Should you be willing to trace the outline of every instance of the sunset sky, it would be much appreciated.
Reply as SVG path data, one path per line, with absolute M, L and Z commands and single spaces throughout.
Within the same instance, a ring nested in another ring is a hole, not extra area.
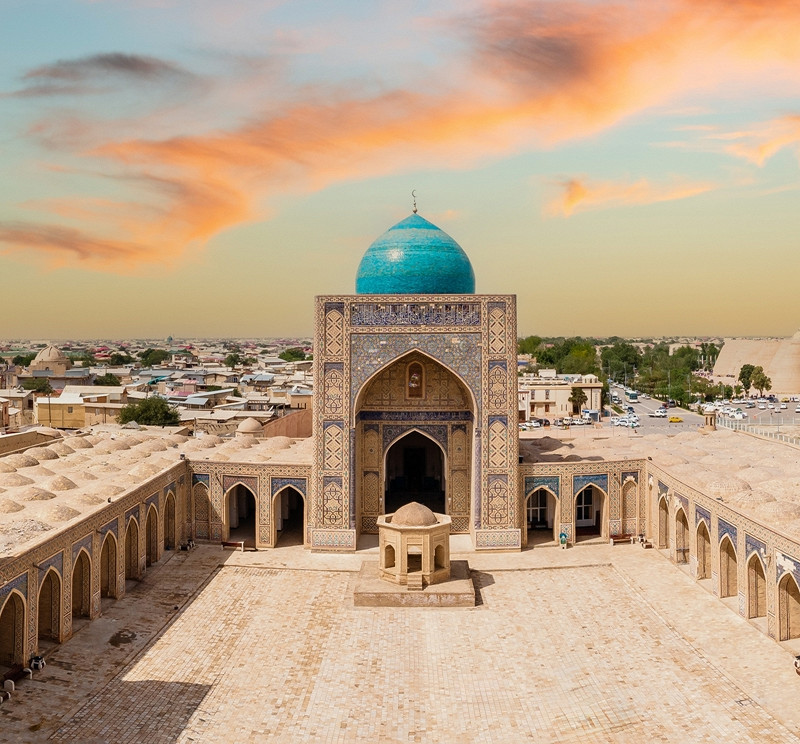
M 800 326 L 800 0 L 675 0 L 612 2 L 555 0 L 317 1 L 235 0 L 3 0 L 0 38 L 0 274 L 4 280 L 0 338 L 89 338 L 305 335 L 312 331 L 312 296 L 353 292 L 357 262 L 374 238 L 410 213 L 414 188 L 420 213 L 453 236 L 471 257 L 479 293 L 517 293 L 520 335 L 792 335 Z

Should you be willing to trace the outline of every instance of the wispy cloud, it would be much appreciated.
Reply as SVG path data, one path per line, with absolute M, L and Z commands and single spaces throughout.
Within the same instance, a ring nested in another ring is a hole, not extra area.
M 664 3 L 526 0 L 488 1 L 472 15 L 435 19 L 450 43 L 443 71 L 415 69 L 415 78 L 389 89 L 363 80 L 312 81 L 301 87 L 290 84 L 292 70 L 273 65 L 253 66 L 248 77 L 222 75 L 207 84 L 215 89 L 206 97 L 188 97 L 171 107 L 169 117 L 121 120 L 110 126 L 100 114 L 53 112 L 41 117 L 26 133 L 56 160 L 58 156 L 131 184 L 130 198 L 98 209 L 102 186 L 84 200 L 39 205 L 27 231 L 4 225 L 0 238 L 8 246 L 67 256 L 126 272 L 143 263 L 172 263 L 188 250 L 195 250 L 224 229 L 265 214 L 273 194 L 311 191 L 342 180 L 373 177 L 425 167 L 461 168 L 496 157 L 593 135 L 647 109 L 699 112 L 690 99 L 699 91 L 714 91 L 729 81 L 755 80 L 764 69 L 800 73 L 800 4 L 795 0 L 672 0 Z M 43 65 L 26 73 L 19 96 L 47 95 L 137 82 L 144 92 L 165 87 L 151 84 L 203 78 L 174 63 L 146 56 L 109 53 Z M 582 209 L 683 198 L 711 189 L 713 184 L 591 181 L 580 177 L 566 181 L 548 211 L 566 215 Z M 759 162 L 797 141 L 789 124 L 779 137 L 732 140 L 730 153 Z M 62 220 L 86 239 L 80 251 L 51 225 Z M 210 106 L 226 94 L 235 89 L 235 106 Z M 720 135 L 692 124 L 698 134 Z M 86 220 L 93 211 L 103 219 Z
M 727 133 L 724 139 L 735 141 L 725 148 L 727 152 L 746 159 L 762 167 L 766 161 L 784 148 L 794 149 L 800 157 L 800 115 L 787 115 L 765 123 L 754 129 L 748 131 Z
M 549 202 L 546 208 L 546 213 L 552 216 L 558 215 L 567 217 L 578 211 L 632 205 L 643 205 L 688 198 L 710 191 L 717 187 L 710 183 L 682 183 L 654 184 L 646 179 L 641 179 L 631 182 L 607 181 L 594 181 L 580 176 L 557 183 L 561 193 Z

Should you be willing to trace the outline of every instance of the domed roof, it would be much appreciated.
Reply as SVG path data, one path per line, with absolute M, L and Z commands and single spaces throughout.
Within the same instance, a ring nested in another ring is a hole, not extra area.
M 391 524 L 399 526 L 419 527 L 435 525 L 438 521 L 434 513 L 427 507 L 417 502 L 411 502 L 404 505 L 397 510 L 392 517 Z
M 250 434 L 254 433 L 259 434 L 263 433 L 263 427 L 257 420 L 251 417 L 248 417 L 239 424 L 237 428 L 237 433 L 243 433 Z
M 471 294 L 475 292 L 475 277 L 469 258 L 456 241 L 439 228 L 417 214 L 413 214 L 392 227 L 374 241 L 363 256 L 358 268 L 356 279 L 356 294 Z
M 53 345 L 48 345 L 37 353 L 34 361 L 53 362 L 65 362 L 69 361 L 63 352 Z

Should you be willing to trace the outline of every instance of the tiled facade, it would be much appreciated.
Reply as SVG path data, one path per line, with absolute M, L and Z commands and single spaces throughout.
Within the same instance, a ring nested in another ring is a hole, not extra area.
M 383 496 L 386 486 L 385 457 L 393 442 L 416 430 L 440 445 L 447 465 L 445 503 L 455 532 L 470 532 L 480 547 L 514 549 L 521 547 L 517 511 L 516 392 L 516 298 L 506 295 L 403 295 L 355 296 L 318 296 L 315 317 L 315 374 L 318 402 L 314 414 L 315 451 L 310 533 L 312 549 L 354 549 L 358 534 L 376 532 L 377 517 L 383 512 Z M 412 368 L 420 378 L 421 397 L 407 393 Z

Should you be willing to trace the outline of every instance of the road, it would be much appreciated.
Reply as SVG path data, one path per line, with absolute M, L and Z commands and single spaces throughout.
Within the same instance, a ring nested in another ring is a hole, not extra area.
M 619 395 L 623 400 L 621 407 L 624 411 L 630 404 L 634 409 L 635 413 L 639 416 L 640 424 L 639 431 L 644 432 L 649 430 L 660 431 L 690 427 L 694 428 L 704 422 L 703 416 L 681 408 L 672 408 L 668 410 L 669 416 L 679 416 L 683 422 L 679 424 L 669 422 L 668 418 L 652 418 L 648 416 L 662 405 L 662 401 L 654 399 L 647 399 L 641 400 L 637 403 L 629 403 L 624 400 L 624 389 L 620 386 L 612 385 L 611 390 Z M 606 425 L 611 426 L 608 422 Z

